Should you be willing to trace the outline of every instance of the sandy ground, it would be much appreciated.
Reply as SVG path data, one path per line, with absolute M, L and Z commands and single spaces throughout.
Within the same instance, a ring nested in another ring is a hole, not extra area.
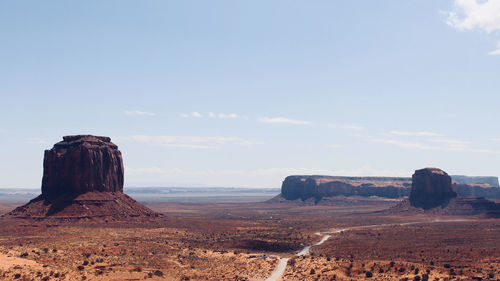
M 21 258 L 9 256 L 0 253 L 0 269 L 6 270 L 15 267 L 29 267 L 32 269 L 37 268 L 41 268 L 41 265 L 40 265 L 36 262 L 32 260 Z

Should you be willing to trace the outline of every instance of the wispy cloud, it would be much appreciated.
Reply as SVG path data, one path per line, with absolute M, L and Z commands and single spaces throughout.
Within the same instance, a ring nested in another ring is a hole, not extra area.
M 258 121 L 263 123 L 280 124 L 286 124 L 305 125 L 310 125 L 313 123 L 312 122 L 300 120 L 291 119 L 283 117 L 262 117 L 264 118 L 259 118 Z
M 137 110 L 124 110 L 123 113 L 128 116 L 153 116 L 156 114 L 149 112 Z
M 492 33 L 500 30 L 500 0 L 455 0 L 454 3 L 455 7 L 454 11 L 448 12 L 446 24 L 460 31 L 467 31 L 476 30 L 488 33 Z M 498 45 L 498 49 L 488 53 L 491 55 L 500 55 L 500 42 Z
M 257 142 L 236 137 L 210 136 L 160 136 L 138 135 L 134 135 L 132 136 L 119 136 L 113 138 L 115 142 L 128 141 L 143 143 L 154 145 L 173 147 L 186 148 L 209 149 L 214 149 L 221 145 L 251 145 L 258 144 Z
M 193 117 L 198 118 L 208 117 L 209 118 L 231 119 L 235 119 L 240 117 L 238 114 L 234 113 L 219 113 L 217 114 L 213 112 L 209 112 L 205 115 L 199 112 L 195 112 L 197 111 L 186 114 L 188 113 L 183 113 L 179 114 L 180 117 L 185 118 Z
M 500 42 L 498 42 L 497 45 L 497 49 L 488 53 L 490 55 L 500 55 Z
M 333 123 L 321 123 L 318 125 L 321 125 L 329 127 L 344 129 L 345 130 L 360 131 L 364 130 L 364 127 L 353 125 L 345 125 Z
M 420 138 L 417 141 L 413 140 L 410 141 L 406 140 L 391 138 L 378 137 L 368 136 L 359 134 L 354 136 L 361 138 L 366 141 L 370 142 L 387 144 L 396 146 L 402 148 L 425 150 L 448 151 L 457 151 L 479 153 L 496 154 L 500 154 L 500 151 L 494 150 L 482 149 L 478 149 L 470 146 L 471 142 L 459 140 L 438 138 L 434 135 L 430 135 L 431 138 L 424 139 Z M 400 136 L 414 136 L 412 135 L 405 135 Z
M 417 136 L 434 137 L 438 137 L 442 136 L 441 134 L 430 132 L 419 131 L 415 132 L 401 131 L 391 131 L 390 133 L 394 135 L 403 136 Z
M 229 118 L 233 119 L 238 118 L 238 115 L 234 113 L 227 114 L 221 113 L 218 116 L 218 117 L 223 119 L 225 118 Z
M 293 175 L 326 175 L 349 176 L 409 176 L 409 171 L 383 170 L 375 169 L 369 166 L 358 168 L 360 169 L 338 169 L 316 168 L 293 168 L 289 167 L 277 168 L 249 169 L 226 169 L 216 170 L 212 169 L 196 170 L 187 170 L 179 168 L 164 168 L 155 166 L 143 168 L 134 168 L 125 166 L 127 174 L 135 176 L 144 175 L 151 175 L 155 174 L 159 175 L 174 176 L 181 175 L 184 177 L 201 177 L 211 179 L 225 178 L 233 176 L 239 181 L 233 185 L 241 185 L 241 179 L 252 178 L 274 178 L 277 183 L 281 182 L 286 176 Z
M 418 142 L 405 141 L 393 139 L 382 138 L 378 138 L 366 137 L 365 140 L 370 142 L 374 142 L 388 144 L 394 145 L 399 147 L 417 149 L 426 150 L 433 149 L 432 147 Z

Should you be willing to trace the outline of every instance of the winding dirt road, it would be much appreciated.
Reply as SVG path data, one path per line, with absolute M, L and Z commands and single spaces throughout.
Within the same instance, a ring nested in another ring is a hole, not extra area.
M 430 221 L 423 221 L 402 223 L 382 224 L 374 225 L 358 226 L 348 227 L 340 229 L 336 229 L 331 231 L 321 232 L 316 232 L 315 234 L 322 237 L 320 241 L 314 244 L 307 246 L 300 251 L 296 256 L 301 256 L 308 255 L 311 247 L 321 245 L 335 234 L 337 234 L 346 231 L 363 229 L 380 227 L 399 226 L 411 225 L 416 224 L 434 223 L 443 222 L 447 222 L 468 221 L 463 219 L 449 220 L 444 220 L 437 219 Z M 285 272 L 288 261 L 291 258 L 280 257 L 280 261 L 278 265 L 269 278 L 266 279 L 266 281 L 279 281 Z

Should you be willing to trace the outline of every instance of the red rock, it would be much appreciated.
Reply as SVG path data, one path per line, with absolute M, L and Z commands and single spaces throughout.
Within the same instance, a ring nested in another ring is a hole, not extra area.
M 61 195 L 72 195 L 76 196 L 91 191 L 96 191 L 123 192 L 124 172 L 121 153 L 116 145 L 112 143 L 110 137 L 103 137 L 87 135 L 77 135 L 75 136 L 65 136 L 61 142 L 55 144 L 53 148 L 45 151 L 44 162 L 44 172 L 42 182 L 42 195 L 48 199 L 57 197 Z
M 451 198 L 455 198 L 457 195 L 453 188 L 451 177 L 445 172 L 436 168 L 424 168 L 426 169 L 416 170 L 412 178 L 412 187 L 409 199 L 412 206 L 427 209 L 433 208 L 439 206 L 443 206 L 447 204 Z
M 42 194 L 25 205 L 17 208 L 6 215 L 6 217 L 41 220 L 46 219 L 77 220 L 97 219 L 126 220 L 136 218 L 159 217 L 159 214 L 142 205 L 127 195 L 123 193 L 124 171 L 121 153 L 116 145 L 112 143 L 109 137 L 102 137 L 87 135 L 79 135 L 75 136 L 66 136 L 50 150 L 45 150 L 44 171 L 42 182 Z

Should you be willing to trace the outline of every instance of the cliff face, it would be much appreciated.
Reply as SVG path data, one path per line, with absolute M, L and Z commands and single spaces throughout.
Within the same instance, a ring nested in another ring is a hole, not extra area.
M 90 219 L 107 220 L 141 220 L 148 217 L 159 217 L 160 215 L 154 212 L 123 193 L 124 170 L 121 153 L 116 145 L 112 143 L 109 137 L 104 137 L 85 135 L 63 137 L 63 141 L 56 143 L 52 149 L 45 151 L 44 165 L 44 172 L 42 182 L 42 194 L 25 205 L 17 208 L 6 215 L 7 217 L 40 220 L 44 219 L 71 220 L 86 220 Z
M 492 200 L 500 199 L 500 188 L 490 187 L 486 187 L 482 185 L 474 185 L 460 184 L 456 184 L 455 186 L 457 194 L 462 197 L 467 197 L 471 198 L 476 197 L 483 197 L 489 199 L 494 199 Z
M 60 195 L 77 195 L 92 191 L 109 192 L 123 192 L 124 172 L 121 153 L 116 145 L 112 143 L 110 137 L 104 137 L 85 135 L 79 135 L 75 136 L 65 136 L 61 142 L 55 144 L 53 148 L 45 151 L 44 160 L 44 172 L 42 180 L 42 195 L 46 198 L 54 198 Z
M 346 177 L 324 176 L 287 176 L 282 184 L 281 191 L 281 196 L 288 200 L 315 198 L 317 201 L 324 197 L 339 196 L 377 196 L 385 198 L 402 198 L 410 195 L 412 182 L 412 178 L 396 177 Z M 487 183 L 467 184 L 451 183 L 452 187 L 459 196 L 464 197 L 483 197 L 489 199 L 500 199 L 500 189 L 489 184 L 495 184 L 496 177 L 474 177 L 458 176 L 467 178 L 469 182 L 484 181 L 483 178 L 492 179 Z
M 499 188 L 500 187 L 498 177 L 488 176 L 481 177 L 475 176 L 453 175 L 451 176 L 452 180 L 458 184 L 468 185 L 475 186 L 485 185 L 488 186 L 495 188 Z
M 398 198 L 408 196 L 410 191 L 411 181 L 409 178 L 377 177 L 340 177 L 318 176 L 287 176 L 283 182 L 281 190 L 282 197 L 288 200 L 293 200 L 300 199 L 305 200 L 312 197 L 319 201 L 322 197 L 338 196 L 340 195 L 347 196 L 377 196 L 389 198 Z
M 448 203 L 451 198 L 455 198 L 457 195 L 453 188 L 451 177 L 445 172 L 439 169 L 433 168 L 424 168 L 426 169 L 416 170 L 412 178 L 412 187 L 409 199 L 412 206 L 428 209 Z

